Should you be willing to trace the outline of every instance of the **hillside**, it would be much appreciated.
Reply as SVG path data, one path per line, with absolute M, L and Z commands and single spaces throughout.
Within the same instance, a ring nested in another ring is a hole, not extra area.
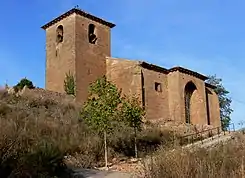
M 68 177 L 72 175 L 74 170 L 83 170 L 90 169 L 91 171 L 104 166 L 103 136 L 90 128 L 83 120 L 80 113 L 81 109 L 80 103 L 75 102 L 74 97 L 40 89 L 29 89 L 25 88 L 17 94 L 10 91 L 1 90 L 0 95 L 0 173 L 1 177 Z M 191 152 L 189 149 L 181 149 L 179 146 L 179 135 L 161 128 L 154 126 L 154 124 L 147 125 L 140 131 L 137 137 L 138 142 L 139 160 L 132 159 L 134 155 L 134 131 L 129 127 L 119 122 L 114 124 L 114 128 L 108 136 L 109 166 L 111 171 L 120 171 L 151 178 L 170 177 L 217 177 L 217 175 L 222 175 L 222 177 L 240 177 L 243 175 L 244 149 L 244 136 L 237 136 L 236 139 L 228 142 L 224 145 L 220 144 L 211 150 L 201 149 L 201 148 Z M 102 171 L 96 173 L 99 175 L 109 175 L 108 173 Z M 128 174 L 117 174 L 128 177 Z M 118 175 L 112 172 L 110 175 Z
M 67 171 L 66 165 L 84 168 L 104 167 L 104 163 L 103 140 L 101 135 L 90 129 L 84 122 L 80 114 L 81 105 L 75 102 L 73 97 L 53 92 L 49 92 L 42 89 L 36 89 L 30 90 L 25 88 L 17 94 L 13 94 L 9 91 L 2 90 L 0 94 L 0 125 L 1 129 L 0 136 L 0 173 L 2 177 L 12 174 L 16 176 L 31 175 L 35 177 L 42 175 L 64 175 L 64 171 Z M 134 156 L 134 133 L 132 129 L 120 123 L 115 123 L 114 130 L 108 135 L 109 165 L 118 164 L 118 161 L 130 159 Z M 173 136 L 170 132 L 163 133 L 158 129 L 149 126 L 138 133 L 139 156 L 143 157 L 157 149 L 161 144 L 170 144 Z

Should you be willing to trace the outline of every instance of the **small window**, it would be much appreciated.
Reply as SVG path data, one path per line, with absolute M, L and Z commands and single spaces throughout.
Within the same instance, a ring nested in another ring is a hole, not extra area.
M 97 39 L 97 37 L 95 33 L 96 29 L 95 30 L 95 25 L 91 24 L 89 24 L 88 29 L 88 35 L 89 43 L 94 44 L 96 43 Z
M 63 42 L 63 27 L 64 26 L 60 25 L 57 27 L 56 34 L 56 42 L 59 43 Z
M 155 82 L 155 91 L 160 92 L 162 91 L 161 84 L 162 83 Z

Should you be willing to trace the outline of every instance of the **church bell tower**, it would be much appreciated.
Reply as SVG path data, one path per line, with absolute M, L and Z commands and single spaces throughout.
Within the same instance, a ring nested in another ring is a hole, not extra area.
M 83 103 L 87 98 L 89 84 L 93 82 L 98 78 L 106 74 L 106 56 L 111 57 L 111 30 L 115 25 L 102 19 L 85 12 L 77 8 L 74 8 L 63 14 L 41 27 L 46 31 L 46 77 L 45 86 L 47 90 L 64 93 L 64 82 L 66 74 L 70 72 L 74 76 L 76 85 L 76 98 Z

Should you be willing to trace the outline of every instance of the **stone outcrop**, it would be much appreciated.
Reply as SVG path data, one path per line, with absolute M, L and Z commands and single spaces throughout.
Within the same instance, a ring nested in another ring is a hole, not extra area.
M 67 102 L 76 102 L 75 97 L 70 95 L 64 94 L 66 93 L 61 93 L 52 91 L 44 90 L 46 89 L 38 88 L 30 89 L 25 86 L 23 89 L 17 92 L 16 93 L 13 87 L 9 87 L 7 90 L 8 94 L 15 94 L 17 96 L 31 97 L 35 98 L 46 99 L 46 98 L 58 101 Z

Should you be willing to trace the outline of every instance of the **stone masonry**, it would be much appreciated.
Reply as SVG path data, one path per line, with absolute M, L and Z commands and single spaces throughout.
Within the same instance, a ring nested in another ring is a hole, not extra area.
M 155 121 L 188 123 L 196 125 L 200 125 L 221 126 L 220 117 L 218 97 L 214 91 L 215 87 L 205 83 L 207 77 L 191 70 L 180 67 L 176 67 L 168 69 L 141 61 L 136 61 L 111 57 L 111 30 L 115 25 L 102 19 L 89 14 L 77 8 L 74 8 L 51 21 L 42 27 L 46 32 L 46 89 L 52 91 L 64 93 L 64 81 L 66 73 L 70 72 L 75 76 L 76 84 L 76 99 L 83 103 L 87 99 L 88 93 L 88 86 L 98 78 L 104 75 L 126 94 L 129 95 L 136 94 L 139 98 L 146 111 L 146 119 L 150 121 Z

